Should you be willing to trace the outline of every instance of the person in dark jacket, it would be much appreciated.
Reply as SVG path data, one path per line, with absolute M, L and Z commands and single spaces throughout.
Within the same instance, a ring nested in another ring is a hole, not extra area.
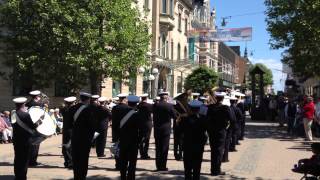
M 246 121 L 245 112 L 245 108 L 244 104 L 241 100 L 241 96 L 237 94 L 236 93 L 236 98 L 238 98 L 238 102 L 237 106 L 240 110 L 242 114 L 241 122 L 240 131 L 240 135 L 239 140 L 244 140 L 245 132 L 245 125 Z
M 41 92 L 38 90 L 34 90 L 36 91 L 32 91 L 28 94 L 31 96 L 31 100 L 25 105 L 29 108 L 38 106 L 39 107 L 43 108 L 44 104 L 41 101 Z M 34 166 L 38 166 L 40 164 L 37 161 L 38 155 L 39 153 L 40 143 L 38 144 L 33 144 L 31 147 L 31 157 L 29 162 L 29 166 L 34 167 Z
M 154 133 L 156 148 L 156 165 L 157 171 L 166 171 L 168 170 L 167 165 L 167 158 L 169 149 L 169 145 L 171 130 L 171 120 L 176 118 L 173 105 L 167 102 L 168 98 L 168 92 L 163 92 L 159 94 L 160 98 L 160 99 L 159 103 L 155 104 L 153 110 Z
M 105 97 L 101 97 L 96 100 L 99 102 L 98 109 L 98 113 L 96 114 L 98 122 L 98 130 L 99 136 L 95 139 L 97 157 L 104 157 L 106 156 L 104 152 L 106 146 L 107 138 L 107 133 L 109 120 L 111 119 L 111 114 L 109 110 L 107 109 L 106 104 L 107 98 Z
M 288 124 L 287 130 L 288 134 L 293 134 L 294 124 L 295 119 L 297 111 L 297 104 L 291 99 L 293 98 L 289 98 L 289 101 L 285 108 L 286 112 L 285 112 Z
M 128 108 L 129 108 L 127 104 L 126 99 L 128 95 L 126 94 L 120 94 L 116 96 L 119 98 L 119 103 L 115 106 L 112 109 L 112 114 L 111 112 L 112 118 L 112 142 L 114 143 L 118 143 L 119 139 L 120 128 L 120 123 L 121 119 L 125 116 L 126 112 L 128 112 Z M 116 160 L 115 166 L 117 170 L 120 170 L 119 158 L 116 155 L 115 157 L 115 162 Z
M 207 118 L 209 139 L 210 143 L 211 151 L 211 175 L 216 176 L 220 175 L 224 175 L 225 173 L 221 171 L 221 164 L 225 148 L 225 144 L 227 132 L 227 130 L 229 126 L 231 117 L 230 112 L 230 108 L 227 106 L 222 104 L 222 102 L 226 93 L 222 92 L 216 92 L 215 94 L 217 102 L 208 106 Z
M 231 122 L 230 127 L 232 130 L 232 134 L 231 136 L 232 138 L 229 151 L 232 152 L 236 152 L 236 145 L 237 145 L 241 144 L 238 142 L 241 134 L 241 130 L 242 114 L 241 110 L 237 107 L 237 103 L 238 99 L 234 97 L 231 97 L 230 100 L 231 105 L 230 108 L 231 114 L 234 114 L 235 116 L 235 121 L 233 122 Z
M 190 111 L 188 104 L 188 97 L 187 93 L 180 93 L 182 94 L 178 94 L 174 99 L 176 100 L 176 103 L 174 107 L 177 115 L 177 117 L 173 122 L 174 143 L 174 156 L 176 160 L 181 160 L 183 156 L 182 146 L 183 144 L 183 135 L 182 130 L 179 123 L 185 119 L 188 115 L 188 114 Z
M 189 102 L 189 107 L 191 108 L 191 112 L 186 118 L 182 119 L 180 124 L 183 134 L 184 134 L 183 139 L 183 145 L 184 157 L 183 157 L 185 173 L 185 180 L 200 180 L 201 166 L 202 162 L 205 143 L 207 142 L 206 129 L 206 122 L 204 116 L 200 115 L 199 112 L 200 108 L 203 103 L 197 100 L 192 100 L 194 101 Z
M 13 133 L 14 158 L 14 172 L 16 180 L 27 180 L 27 172 L 29 163 L 31 156 L 32 140 L 36 129 L 38 125 L 39 125 L 43 122 L 40 120 L 34 124 L 28 112 L 26 112 L 25 101 L 26 103 L 27 99 L 23 97 L 12 99 L 16 106 L 16 109 L 14 113 L 12 113 Z
M 150 157 L 148 154 L 150 137 L 152 129 L 152 117 L 151 117 L 153 109 L 153 106 L 147 102 L 148 96 L 148 94 L 144 94 L 139 97 L 141 97 L 141 101 L 138 106 L 139 113 L 141 121 L 141 130 L 139 140 L 139 147 L 141 159 L 150 159 Z
M 140 99 L 138 96 L 131 95 L 127 97 L 128 101 L 128 105 L 127 112 L 124 113 L 125 117 L 121 121 L 119 127 L 119 144 L 120 148 L 119 157 L 120 166 L 121 180 L 135 180 L 135 175 L 137 159 L 139 142 L 139 134 L 141 126 L 141 117 L 137 111 L 136 113 L 137 104 Z
M 77 97 L 68 97 L 64 99 L 65 106 L 61 109 L 61 113 L 63 117 L 63 121 L 62 142 L 62 153 L 64 157 L 64 166 L 67 168 L 72 168 L 72 164 L 71 147 L 71 139 L 73 123 L 72 119 L 69 116 L 69 111 L 71 107 L 75 104 L 76 98 Z
M 71 141 L 72 149 L 73 169 L 74 175 L 74 179 L 81 180 L 86 179 L 88 169 L 88 165 L 89 155 L 94 134 L 97 130 L 97 120 L 95 116 L 97 109 L 96 107 L 90 104 L 91 95 L 87 93 L 80 93 L 80 98 L 81 102 L 74 106 L 70 108 L 70 118 L 72 118 L 73 125 Z

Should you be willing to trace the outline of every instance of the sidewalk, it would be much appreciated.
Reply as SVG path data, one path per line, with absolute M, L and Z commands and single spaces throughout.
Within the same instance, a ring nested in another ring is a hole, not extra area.
M 209 175 L 210 171 L 210 147 L 206 146 L 202 168 L 202 175 L 201 179 L 254 179 L 258 180 L 273 179 L 299 179 L 303 176 L 291 172 L 291 168 L 300 158 L 311 158 L 310 143 L 300 138 L 294 139 L 290 137 L 286 136 L 286 131 L 282 128 L 278 128 L 276 123 L 248 122 L 247 127 L 246 139 L 241 141 L 241 145 L 237 147 L 238 152 L 231 152 L 229 158 L 230 162 L 223 164 L 222 169 L 227 172 L 227 175 L 214 178 Z M 31 180 L 42 180 L 52 179 L 56 180 L 65 179 L 71 179 L 73 176 L 72 171 L 63 168 L 63 159 L 61 155 L 61 135 L 51 138 L 42 143 L 40 147 L 40 154 L 38 160 L 42 165 L 36 168 L 29 168 L 28 177 Z M 155 168 L 155 159 L 154 140 L 152 137 L 150 150 L 151 160 L 138 160 L 137 167 L 137 179 L 163 180 L 170 179 L 184 179 L 183 162 L 174 160 L 172 142 L 170 148 L 168 164 L 169 171 L 164 173 L 154 172 Z M 111 139 L 108 135 L 108 147 L 106 150 L 107 157 L 102 159 L 98 159 L 95 153 L 95 149 L 91 149 L 91 154 L 88 175 L 88 179 L 118 179 L 119 175 L 119 171 L 114 171 L 114 160 L 110 158 L 110 153 L 109 148 Z M 0 180 L 6 180 L 13 179 L 13 148 L 12 144 L 6 145 L 0 143 Z

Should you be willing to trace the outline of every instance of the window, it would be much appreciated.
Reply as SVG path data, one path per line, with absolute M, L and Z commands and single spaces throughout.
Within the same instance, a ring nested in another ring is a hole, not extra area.
M 167 13 L 167 0 L 162 0 L 162 13 L 165 14 Z
M 183 77 L 179 76 L 177 78 L 177 93 L 182 93 L 182 89 L 183 91 L 182 86 L 182 78 Z
M 159 35 L 158 40 L 158 49 L 157 52 L 158 50 L 158 55 L 161 55 L 161 40 Z
M 166 57 L 166 38 L 164 34 L 162 34 L 161 43 L 161 48 L 160 46 L 161 50 L 161 55 L 163 58 Z
M 186 17 L 185 22 L 185 33 L 187 33 L 188 29 L 188 19 Z
M 134 78 L 130 78 L 129 81 L 129 94 L 136 94 L 136 81 L 137 81 L 136 77 L 132 77 Z
M 178 19 L 178 30 L 181 31 L 181 14 L 180 12 Z
M 149 9 L 149 0 L 145 0 L 144 3 L 144 7 L 145 9 Z
M 171 44 L 171 59 L 172 61 L 174 59 L 173 55 L 174 57 L 174 44 L 172 39 Z
M 165 45 L 166 49 L 165 52 L 166 50 L 166 58 L 169 58 L 169 44 L 167 40 L 166 43 L 166 47 Z
M 116 97 L 117 95 L 121 93 L 121 86 L 122 82 L 120 81 L 113 80 L 112 87 L 112 97 Z
M 173 16 L 174 14 L 173 15 L 174 9 L 174 0 L 170 0 L 170 15 Z
M 181 49 L 180 44 L 178 44 L 177 49 L 177 59 L 180 60 L 181 58 L 180 53 Z

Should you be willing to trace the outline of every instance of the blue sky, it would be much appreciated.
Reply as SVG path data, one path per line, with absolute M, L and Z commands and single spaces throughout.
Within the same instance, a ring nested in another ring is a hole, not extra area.
M 281 57 L 282 50 L 271 50 L 269 44 L 268 44 L 270 37 L 266 29 L 267 26 L 265 20 L 266 16 L 263 12 L 266 8 L 264 4 L 264 0 L 210 0 L 211 4 L 211 7 L 215 7 L 217 15 L 216 20 L 216 24 L 219 28 L 221 25 L 222 17 L 233 16 L 226 21 L 228 22 L 226 28 L 247 27 L 253 27 L 253 37 L 251 42 L 247 42 L 248 52 L 252 52 L 252 56 L 250 56 L 250 60 L 254 63 L 263 63 L 271 69 L 273 73 L 274 79 L 274 87 L 275 91 L 284 89 L 283 88 L 284 81 L 286 76 L 281 71 L 277 71 L 276 69 L 281 70 L 282 68 Z M 237 42 L 235 43 L 226 43 L 229 45 L 240 45 L 242 54 L 243 54 L 246 42 Z M 248 14 L 251 13 L 258 13 L 254 15 L 249 15 L 245 16 L 244 14 Z M 235 15 L 244 15 L 242 16 L 234 16 Z

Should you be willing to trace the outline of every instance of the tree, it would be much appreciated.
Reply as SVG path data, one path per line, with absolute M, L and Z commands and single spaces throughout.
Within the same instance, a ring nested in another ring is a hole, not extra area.
M 191 90 L 194 92 L 198 92 L 202 94 L 204 93 L 212 90 L 216 84 L 218 79 L 218 74 L 213 70 L 207 67 L 203 66 L 201 66 L 193 71 L 190 75 L 188 75 L 185 81 L 185 89 L 190 90 Z
M 145 55 L 148 49 L 150 37 L 146 30 L 148 27 L 147 22 L 140 18 L 138 10 L 132 6 L 132 0 L 97 0 L 93 1 L 81 0 L 70 0 L 66 1 L 52 0 L 35 0 L 31 1 L 19 0 L 7 0 L 1 4 L 0 13 L 0 24 L 2 28 L 1 42 L 6 45 L 5 51 L 7 60 L 6 64 L 14 68 L 14 74 L 23 74 L 27 72 L 30 77 L 30 84 L 40 88 L 49 86 L 54 82 L 60 82 L 64 84 L 75 91 L 87 84 L 89 79 L 92 93 L 99 93 L 100 87 L 100 83 L 103 77 L 111 77 L 117 79 L 127 78 L 135 75 L 137 67 L 146 64 L 146 60 Z
M 263 82 L 265 86 L 270 85 L 274 84 L 273 83 L 273 76 L 272 72 L 268 67 L 261 63 L 257 63 L 255 64 L 249 68 L 249 72 L 250 72 L 257 66 L 265 72 L 263 76 Z M 260 82 L 256 81 L 256 87 L 259 87 L 259 83 Z M 250 85 L 252 81 L 251 76 L 250 75 L 249 80 Z M 256 79 L 259 79 L 259 75 L 256 75 Z M 252 85 L 248 86 L 251 87 L 251 86 Z
M 295 74 L 301 77 L 308 77 L 316 75 L 320 75 L 320 63 L 319 59 L 320 55 L 320 19 L 318 18 L 320 15 L 320 1 L 316 0 L 310 0 L 306 1 L 302 0 L 289 1 L 277 0 L 266 0 L 265 3 L 267 7 L 267 12 L 266 10 L 268 28 L 267 28 L 271 35 L 270 45 L 274 49 L 278 49 L 285 48 L 282 61 L 291 66 Z

